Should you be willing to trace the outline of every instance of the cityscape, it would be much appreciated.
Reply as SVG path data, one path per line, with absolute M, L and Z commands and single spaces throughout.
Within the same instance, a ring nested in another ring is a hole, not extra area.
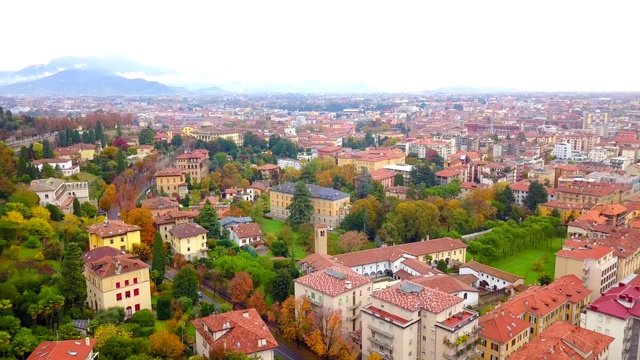
M 570 360 L 635 360 L 640 358 L 640 251 L 640 91 L 631 34 L 635 34 L 634 4 L 462 2 L 450 3 L 296 3 L 287 1 L 191 4 L 133 3 L 86 4 L 70 0 L 63 5 L 42 1 L 9 4 L 4 28 L 17 30 L 3 39 L 5 51 L 0 70 L 0 360 Z

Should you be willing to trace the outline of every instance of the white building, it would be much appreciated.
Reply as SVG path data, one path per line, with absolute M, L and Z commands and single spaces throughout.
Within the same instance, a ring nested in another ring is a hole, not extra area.
M 257 223 L 248 223 L 244 224 L 240 224 L 234 225 L 229 228 L 230 234 L 230 239 L 235 242 L 238 246 L 258 244 L 262 243 L 262 239 L 263 233 L 261 229 Z
M 287 158 L 282 158 L 284 159 L 277 159 L 277 164 L 281 169 L 285 169 L 288 167 L 293 168 L 296 170 L 301 170 L 302 166 L 302 162 L 299 160 Z
M 73 199 L 77 198 L 81 203 L 89 201 L 89 186 L 88 182 L 72 182 L 66 183 L 64 180 L 52 178 L 47 179 L 33 180 L 30 185 L 30 190 L 35 192 L 39 196 L 40 200 L 39 205 L 44 206 L 51 204 L 58 206 L 64 213 L 71 213 L 73 204 Z
M 573 154 L 572 149 L 570 144 L 566 142 L 562 142 L 554 145 L 554 147 L 551 153 L 552 156 L 554 156 L 559 159 L 567 160 L 571 158 Z
M 413 165 L 405 164 L 396 164 L 392 165 L 387 165 L 383 167 L 384 169 L 391 170 L 397 173 L 399 173 L 403 175 L 403 177 L 404 183 L 407 187 L 410 182 L 411 178 L 411 173 L 413 169 Z
M 478 279 L 473 284 L 474 287 L 479 288 L 479 287 L 487 289 L 491 291 L 499 290 L 510 286 L 523 285 L 525 280 L 521 277 L 472 260 L 460 266 L 459 271 L 459 275 L 474 275 Z
M 73 164 L 71 159 L 42 159 L 38 160 L 34 160 L 33 165 L 41 172 L 45 164 L 49 164 L 52 168 L 61 170 L 62 174 L 66 177 L 71 176 L 80 172 L 80 165 L 73 165 Z

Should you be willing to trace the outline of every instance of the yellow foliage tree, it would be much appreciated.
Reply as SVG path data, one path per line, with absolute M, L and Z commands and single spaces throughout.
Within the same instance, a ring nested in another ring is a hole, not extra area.
M 311 326 L 311 322 L 313 317 L 313 313 L 310 302 L 307 297 L 303 296 L 297 299 L 293 296 L 289 296 L 282 304 L 279 315 L 279 327 L 285 340 L 298 342 L 304 339 L 304 335 L 310 332 Z
M 125 338 L 129 340 L 132 336 L 131 332 L 127 330 L 121 328 L 112 323 L 108 323 L 99 326 L 94 333 L 94 338 L 96 339 L 96 343 L 95 347 L 100 350 L 102 347 L 109 338 L 113 336 L 117 336 Z
M 46 208 L 39 206 L 38 206 L 31 209 L 32 217 L 38 218 L 46 220 L 50 220 L 51 215 L 49 210 Z
M 16 211 L 8 211 L 3 218 L 3 220 L 11 222 L 22 225 L 26 222 L 26 221 L 21 213 Z
M 367 360 L 382 360 L 382 358 L 378 353 L 374 352 L 367 357 Z
M 342 360 L 348 360 L 355 359 L 355 349 L 352 342 L 343 336 L 343 330 L 342 316 L 340 311 L 329 308 L 322 308 L 313 318 L 311 329 L 304 337 L 305 342 L 315 354 L 322 358 L 328 358 Z
M 149 338 L 153 355 L 155 356 L 177 360 L 182 359 L 186 348 L 177 335 L 168 332 L 164 330 L 160 330 L 151 335 Z
M 105 211 L 109 211 L 111 209 L 112 205 L 116 199 L 116 188 L 114 184 L 110 184 L 105 190 L 102 195 L 99 202 L 99 207 Z

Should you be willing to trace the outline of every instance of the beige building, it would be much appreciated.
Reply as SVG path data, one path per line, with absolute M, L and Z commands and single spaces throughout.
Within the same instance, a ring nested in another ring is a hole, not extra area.
M 350 165 L 354 165 L 358 170 L 364 167 L 369 171 L 377 170 L 389 165 L 404 164 L 405 160 L 405 154 L 402 150 L 393 148 L 379 148 L 377 149 L 341 154 L 337 156 L 338 166 Z
M 162 238 L 164 242 L 170 242 L 172 238 L 170 237 L 172 236 L 169 232 L 174 226 L 180 224 L 184 223 L 193 222 L 194 218 L 197 216 L 197 212 L 185 211 L 173 211 L 163 214 L 154 218 L 154 223 L 156 230 L 160 233 Z
M 175 168 L 165 168 L 155 173 L 154 178 L 157 192 L 171 196 L 174 194 L 178 194 L 181 198 L 188 194 L 188 188 L 186 182 L 186 175 L 182 170 Z
M 189 133 L 198 140 L 202 140 L 208 142 L 213 140 L 219 138 L 234 142 L 237 146 L 241 147 L 243 144 L 244 137 L 242 133 L 235 131 L 231 131 L 209 130 L 202 129 L 200 130 L 194 130 Z
M 314 224 L 324 224 L 330 227 L 338 227 L 348 212 L 348 208 L 350 204 L 350 194 L 329 188 L 322 187 L 312 184 L 306 184 L 311 196 L 313 207 L 313 216 L 312 220 Z M 295 192 L 295 183 L 283 183 L 269 189 L 271 212 L 272 216 L 279 219 L 287 219 L 290 214 L 288 208 Z
M 53 178 L 46 178 L 48 179 L 34 180 L 30 182 L 30 190 L 38 194 L 40 206 L 45 206 L 51 204 L 58 206 L 65 214 L 71 214 L 73 210 L 73 202 L 76 197 L 80 203 L 89 202 L 89 183 L 85 181 L 75 182 L 65 182 L 64 180 Z
M 117 307 L 124 308 L 126 315 L 130 316 L 141 309 L 152 309 L 150 287 L 150 270 L 148 265 L 131 254 L 120 254 L 103 257 L 85 262 L 85 269 L 84 273 L 87 286 L 87 305 L 97 311 Z M 100 252 L 99 248 L 92 251 Z
M 362 353 L 364 359 L 373 353 L 378 353 L 384 360 L 401 359 L 457 359 L 474 358 L 476 351 L 475 343 L 480 329 L 477 324 L 479 314 L 464 307 L 462 298 L 445 293 L 439 290 L 423 286 L 417 279 L 399 283 L 373 293 L 371 304 L 364 306 L 362 310 Z
M 171 238 L 172 254 L 181 254 L 189 261 L 207 257 L 208 249 L 206 241 L 207 241 L 207 230 L 198 224 L 186 222 L 173 226 L 169 231 Z
M 574 275 L 582 279 L 584 286 L 593 292 L 592 300 L 597 299 L 603 293 L 607 291 L 616 284 L 617 278 L 617 257 L 613 255 L 613 249 L 599 245 L 592 245 L 575 240 L 567 240 L 560 251 L 556 252 L 555 275 L 556 279 L 566 275 Z
M 108 246 L 123 251 L 131 251 L 133 244 L 140 244 L 140 227 L 135 225 L 131 225 L 119 220 L 105 220 L 104 222 L 92 225 L 87 227 L 87 231 L 89 235 L 89 246 L 91 250 L 99 247 Z
M 202 181 L 209 173 L 209 151 L 202 149 L 197 149 L 188 153 L 182 154 L 176 157 L 175 163 L 177 168 L 189 175 L 193 182 L 194 180 L 198 182 Z
M 342 320 L 345 332 L 354 332 L 362 328 L 361 319 L 361 306 L 369 303 L 371 299 L 372 287 L 372 280 L 356 273 L 348 268 L 336 265 L 328 268 L 322 271 L 312 273 L 299 278 L 294 281 L 295 293 L 295 297 L 306 296 L 314 307 L 318 309 L 339 310 L 342 314 Z

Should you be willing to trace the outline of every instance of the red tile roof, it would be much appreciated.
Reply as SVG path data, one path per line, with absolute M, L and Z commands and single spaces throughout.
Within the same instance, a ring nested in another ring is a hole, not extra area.
M 484 273 L 513 283 L 524 278 L 507 272 L 478 262 L 473 260 L 467 262 L 460 266 L 460 268 L 469 268 L 473 270 L 478 273 Z
M 107 256 L 97 260 L 85 263 L 85 267 L 90 271 L 103 278 L 141 269 L 147 269 L 150 267 L 145 263 L 132 254 L 121 254 L 114 256 Z
M 156 177 L 175 176 L 182 176 L 184 172 L 182 170 L 175 168 L 173 168 L 169 167 L 171 168 L 165 168 L 160 170 L 156 172 L 154 176 Z
M 313 253 L 298 261 L 302 264 L 306 264 L 312 268 L 316 271 L 320 271 L 325 269 L 329 267 L 337 265 L 337 261 L 333 257 L 329 255 Z
M 442 291 L 423 286 L 412 280 L 399 283 L 385 289 L 374 292 L 372 296 L 381 300 L 402 308 L 412 311 L 416 311 L 421 308 L 436 314 L 438 314 L 455 305 L 464 301 L 462 298 L 448 294 Z M 403 290 L 407 285 L 411 287 L 417 286 L 418 292 L 410 292 Z
M 435 173 L 436 176 L 440 177 L 444 177 L 446 178 L 460 175 L 461 173 L 461 171 L 457 170 L 443 169 L 445 170 L 441 170 Z
M 211 349 L 219 346 L 239 352 L 243 354 L 252 354 L 258 352 L 277 348 L 278 344 L 269 329 L 255 309 L 251 308 L 246 310 L 238 310 L 193 320 L 192 323 L 198 332 L 208 344 Z M 215 340 L 212 334 L 216 332 L 222 332 L 224 333 Z M 264 341 L 264 345 L 260 346 L 260 340 Z
M 630 316 L 640 317 L 640 285 L 619 283 L 619 285 L 610 289 L 602 296 L 587 306 L 589 310 L 613 316 L 624 320 Z M 626 304 L 630 304 L 629 308 Z
M 585 243 L 573 240 L 566 240 L 562 250 L 556 252 L 556 256 L 566 257 L 579 260 L 594 259 L 598 260 L 603 258 L 609 254 L 613 252 L 613 249 L 599 245 L 588 245 Z
M 232 226 L 230 230 L 234 232 L 239 239 L 254 237 L 258 237 L 264 235 L 261 229 L 257 223 L 248 223 L 246 224 L 240 224 Z
M 96 343 L 96 339 L 88 339 L 89 344 L 87 345 L 87 339 L 80 339 L 78 340 L 48 341 L 40 343 L 27 359 L 28 360 L 79 360 L 86 359 L 91 352 Z
M 521 333 L 530 327 L 530 323 L 510 315 L 502 315 L 498 313 L 495 313 L 491 316 L 485 317 L 481 317 L 478 324 L 484 327 L 481 333 L 482 337 L 490 339 L 501 344 L 504 344 L 508 342 L 515 336 Z
M 451 276 L 442 274 L 444 275 L 423 276 L 413 277 L 411 280 L 414 282 L 427 287 L 442 291 L 446 293 L 451 294 L 460 292 L 464 291 L 469 292 L 478 292 L 480 291 Z
M 178 209 L 180 208 L 180 204 L 172 198 L 159 196 L 140 201 L 143 208 L 156 210 L 157 209 L 164 209 L 171 208 Z
M 85 263 L 96 261 L 106 257 L 111 257 L 122 254 L 123 252 L 119 250 L 109 246 L 104 246 L 102 247 L 98 247 L 84 253 L 83 255 L 83 259 Z
M 352 291 L 349 289 L 354 289 L 372 282 L 370 278 L 361 275 L 350 269 L 343 266 L 331 266 L 321 271 L 317 271 L 294 280 L 296 282 L 323 293 L 331 296 L 335 296 L 342 293 Z
M 106 220 L 102 223 L 95 224 L 87 227 L 87 232 L 90 234 L 95 234 L 102 238 L 107 238 L 126 234 L 129 232 L 139 231 L 141 230 L 140 226 L 127 224 L 120 220 Z

